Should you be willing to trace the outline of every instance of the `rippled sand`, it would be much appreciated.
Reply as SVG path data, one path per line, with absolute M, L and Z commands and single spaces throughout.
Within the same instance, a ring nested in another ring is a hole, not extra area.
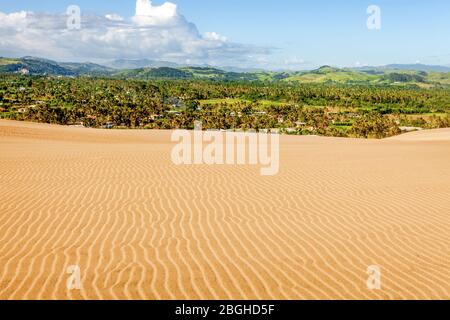
M 282 136 L 281 143 L 280 173 L 275 176 L 261 177 L 258 166 L 174 166 L 170 160 L 171 144 L 169 131 L 133 131 L 99 130 L 5 121 L 0 121 L 0 299 L 357 299 L 450 298 L 450 129 L 418 132 L 380 141 L 331 138 Z M 370 264 L 381 267 L 382 290 L 367 290 L 367 268 Z M 82 290 L 67 290 L 67 268 L 72 265 L 80 266 Z

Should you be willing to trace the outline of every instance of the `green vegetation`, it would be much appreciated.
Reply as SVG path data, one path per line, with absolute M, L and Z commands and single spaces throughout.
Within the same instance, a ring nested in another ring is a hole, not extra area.
M 442 128 L 450 126 L 450 90 L 444 87 L 427 89 L 417 87 L 360 85 L 344 85 L 332 83 L 303 84 L 281 81 L 276 82 L 216 80 L 201 80 L 191 77 L 180 80 L 169 80 L 173 70 L 184 72 L 189 71 L 161 67 L 158 72 L 147 80 L 113 78 L 32 76 L 0 74 L 0 117 L 11 119 L 70 125 L 82 125 L 86 127 L 169 129 L 181 128 L 192 129 L 195 120 L 202 120 L 204 129 L 275 130 L 290 134 L 311 134 L 346 137 L 382 138 L 400 133 L 400 127 Z M 198 69 L 194 71 L 208 76 L 211 70 Z M 318 74 L 327 73 L 331 70 L 321 70 Z
M 401 65 L 395 65 L 384 67 L 369 67 L 353 69 L 347 68 L 341 69 L 328 66 L 324 66 L 316 70 L 306 71 L 273 72 L 265 71 L 243 72 L 230 72 L 211 67 L 182 67 L 175 64 L 146 60 L 138 61 L 117 61 L 111 65 L 128 66 L 132 69 L 115 69 L 92 63 L 61 63 L 39 58 L 26 57 L 18 59 L 12 59 L 0 58 L 0 73 L 28 73 L 32 75 L 77 76 L 83 76 L 108 77 L 122 79 L 154 80 L 159 79 L 189 79 L 228 82 L 257 82 L 299 84 L 340 84 L 362 86 L 393 86 L 426 88 L 441 87 L 450 87 L 450 72 L 445 71 L 446 67 L 416 65 L 410 66 L 418 69 L 408 70 Z M 152 67 L 133 68 L 133 65 L 145 65 L 149 63 Z
M 135 79 L 142 79 L 144 80 L 161 78 L 166 79 L 186 79 L 193 78 L 193 75 L 189 72 L 173 68 L 166 67 L 157 68 L 149 69 L 148 68 L 127 70 L 116 73 L 115 75 L 120 78 Z
M 0 58 L 0 73 L 18 73 L 25 71 L 32 75 L 51 75 L 68 76 L 91 75 L 106 75 L 111 73 L 112 69 L 100 65 L 89 63 L 58 63 L 54 61 L 45 59 L 30 57 L 25 57 L 18 59 L 10 59 Z
M 1 58 L 0 56 L 0 66 L 5 66 L 18 63 L 20 61 L 13 59 Z

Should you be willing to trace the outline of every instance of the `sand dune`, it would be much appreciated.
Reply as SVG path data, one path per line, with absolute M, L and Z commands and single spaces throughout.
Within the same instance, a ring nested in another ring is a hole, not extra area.
M 263 177 L 256 166 L 174 166 L 170 159 L 170 132 L 98 130 L 4 121 L 0 121 L 0 299 L 404 299 L 450 299 L 450 130 L 423 131 L 381 141 L 312 137 L 282 136 L 279 175 Z M 369 265 L 379 265 L 382 271 L 382 290 L 368 290 L 366 269 Z M 81 273 L 82 290 L 68 290 L 66 268 L 71 265 L 79 265 Z
M 444 129 L 432 130 L 422 131 L 418 131 L 407 133 L 402 135 L 389 138 L 390 140 L 407 141 L 450 141 L 450 128 L 446 128 Z

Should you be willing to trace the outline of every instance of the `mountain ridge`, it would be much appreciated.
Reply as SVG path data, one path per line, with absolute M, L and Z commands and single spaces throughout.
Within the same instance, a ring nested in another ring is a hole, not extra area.
M 136 60 L 119 59 L 105 65 L 88 62 L 58 62 L 43 58 L 27 56 L 20 58 L 0 58 L 0 73 L 19 73 L 35 75 L 69 76 L 73 77 L 80 76 L 100 76 L 146 80 L 153 79 L 196 79 L 226 81 L 278 81 L 290 83 L 334 83 L 357 84 L 386 85 L 417 85 L 422 87 L 439 85 L 450 86 L 450 68 L 443 66 L 435 66 L 419 64 L 409 65 L 394 64 L 378 67 L 340 68 L 326 65 L 313 70 L 293 71 L 265 71 L 241 72 L 229 71 L 210 66 L 185 66 L 165 61 L 158 61 L 146 59 Z M 120 66 L 127 66 L 133 68 L 117 68 Z M 135 68 L 144 64 L 144 67 Z

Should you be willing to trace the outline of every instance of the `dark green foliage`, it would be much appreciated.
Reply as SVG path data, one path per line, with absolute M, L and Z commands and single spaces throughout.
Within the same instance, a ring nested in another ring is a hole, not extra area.
M 15 62 L 8 64 L 0 65 L 0 73 L 15 73 L 24 69 L 28 71 L 30 75 L 54 75 L 67 76 L 90 75 L 108 75 L 112 70 L 106 67 L 90 63 L 60 63 L 50 60 L 31 57 L 26 57 L 19 59 Z
M 395 135 L 400 133 L 399 129 L 395 122 L 377 113 L 372 113 L 363 116 L 355 121 L 353 125 L 351 130 L 351 134 L 357 137 L 366 138 L 382 138 Z
M 389 73 L 385 75 L 384 74 L 383 79 L 388 80 L 394 82 L 425 82 L 425 78 L 426 74 L 424 75 L 415 74 L 395 73 Z
M 97 128 L 108 126 L 135 128 L 173 129 L 178 128 L 192 129 L 195 120 L 202 120 L 204 129 L 254 129 L 258 130 L 276 128 L 291 134 L 315 134 L 333 136 L 350 136 L 370 138 L 379 138 L 399 134 L 398 126 L 418 126 L 426 128 L 449 127 L 450 99 L 450 90 L 442 88 L 427 89 L 381 86 L 353 86 L 316 84 L 296 85 L 285 83 L 272 83 L 241 81 L 181 80 L 161 80 L 159 76 L 164 75 L 171 76 L 180 70 L 160 67 L 158 79 L 145 81 L 141 80 L 84 77 L 66 78 L 35 76 L 0 75 L 0 116 L 4 118 L 62 124 L 77 124 Z

